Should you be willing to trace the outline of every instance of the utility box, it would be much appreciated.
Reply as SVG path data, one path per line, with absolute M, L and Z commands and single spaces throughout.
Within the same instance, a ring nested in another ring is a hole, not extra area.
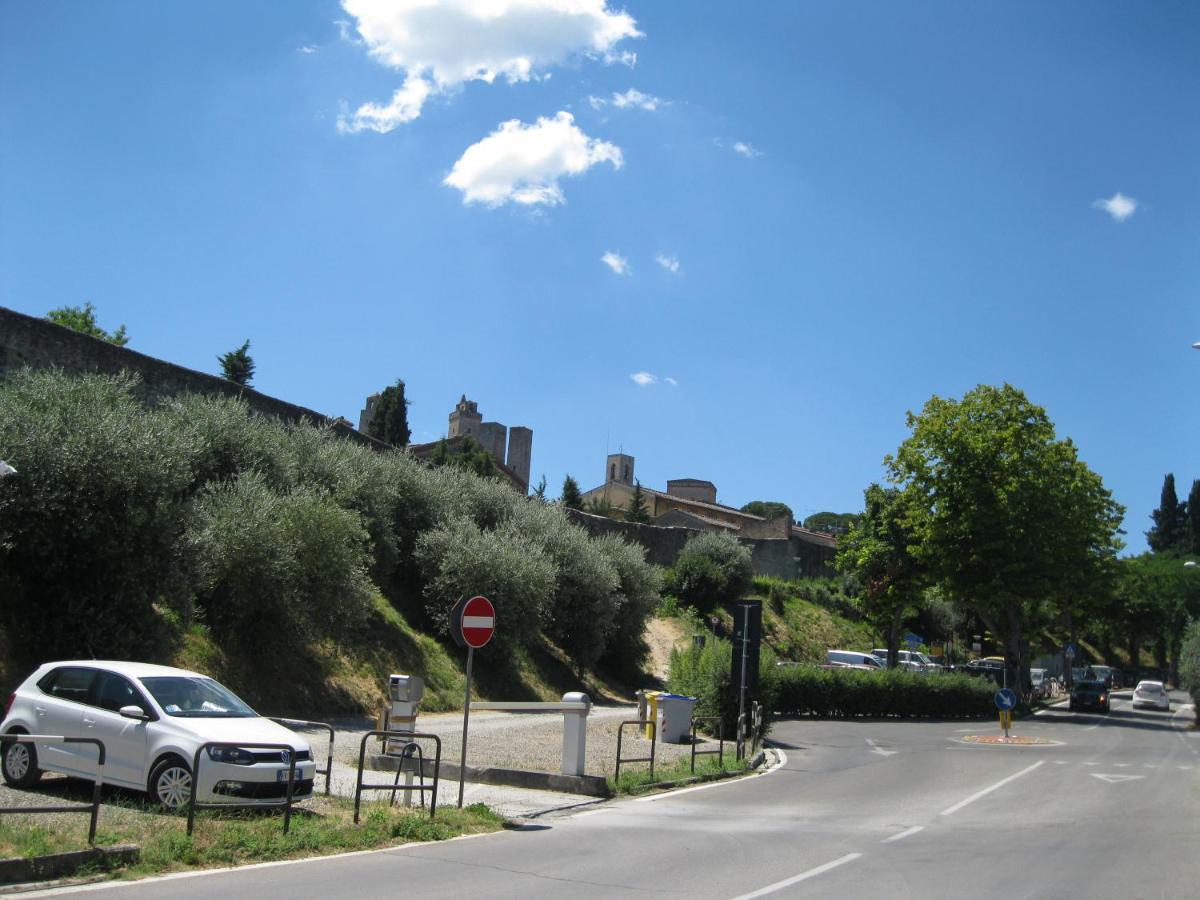
M 698 698 L 672 694 L 662 694 L 657 699 L 659 719 L 659 740 L 669 743 L 685 743 L 690 736 L 693 710 Z
M 418 703 L 423 698 L 424 684 L 422 677 L 417 676 L 398 674 L 391 674 L 389 678 L 389 695 L 392 702 Z

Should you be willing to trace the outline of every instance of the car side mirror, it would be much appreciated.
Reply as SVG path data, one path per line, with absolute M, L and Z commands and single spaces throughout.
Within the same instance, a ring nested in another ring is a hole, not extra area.
M 119 710 L 119 714 L 123 717 L 143 721 L 148 721 L 149 717 L 141 707 L 136 705 L 129 705 L 123 707 Z

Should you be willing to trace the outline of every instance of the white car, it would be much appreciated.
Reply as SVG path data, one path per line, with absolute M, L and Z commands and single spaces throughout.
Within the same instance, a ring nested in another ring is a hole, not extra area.
M 1150 706 L 1164 710 L 1170 710 L 1169 694 L 1162 682 L 1148 680 L 1139 682 L 1134 690 L 1132 704 L 1134 708 L 1141 706 Z
M 296 754 L 294 797 L 311 796 L 316 767 L 308 740 L 258 714 L 221 684 L 199 673 L 151 664 L 89 660 L 48 663 L 38 668 L 9 698 L 0 733 L 97 738 L 104 743 L 106 754 L 102 782 L 145 792 L 168 810 L 179 810 L 189 802 L 196 751 L 209 741 L 284 744 L 292 750 L 210 747 L 200 755 L 197 803 L 275 804 L 286 796 L 290 756 Z M 19 788 L 33 785 L 45 770 L 95 781 L 97 773 L 97 748 L 91 744 L 51 742 L 13 742 L 4 744 L 0 765 L 5 783 Z

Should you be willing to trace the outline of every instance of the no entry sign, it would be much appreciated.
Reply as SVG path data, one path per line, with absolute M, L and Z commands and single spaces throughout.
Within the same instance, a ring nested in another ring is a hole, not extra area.
M 472 649 L 482 648 L 491 640 L 495 629 L 495 614 L 494 607 L 488 599 L 481 595 L 459 601 L 452 611 L 451 621 L 454 639 L 461 645 Z

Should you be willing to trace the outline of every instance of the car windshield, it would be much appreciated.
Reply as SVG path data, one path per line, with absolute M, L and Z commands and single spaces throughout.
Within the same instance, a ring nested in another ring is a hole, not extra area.
M 233 693 L 212 679 L 195 676 L 159 676 L 139 679 L 166 714 L 176 717 L 233 718 L 256 717 L 256 713 Z

